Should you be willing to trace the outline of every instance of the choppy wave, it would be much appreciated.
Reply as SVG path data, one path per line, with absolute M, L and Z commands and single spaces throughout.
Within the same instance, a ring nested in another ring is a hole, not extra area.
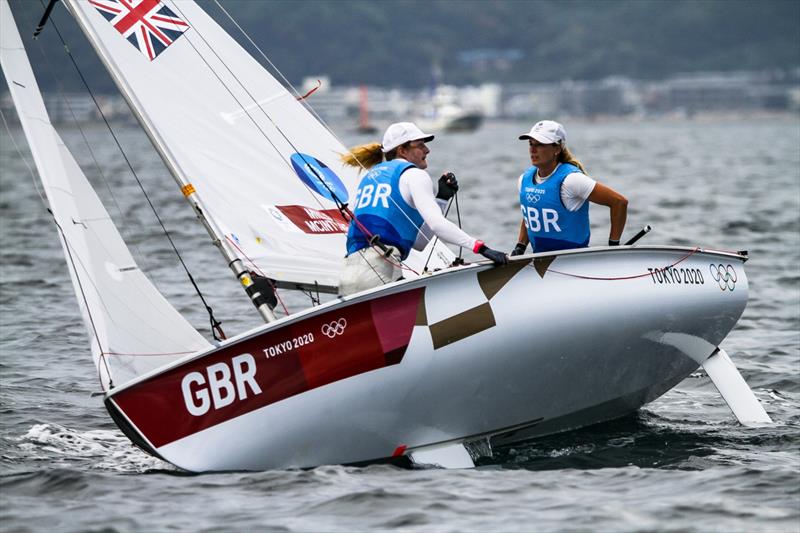
M 0 200 L 0 468 L 0 520 L 4 531 L 240 531 L 256 529 L 275 531 L 440 531 L 531 530 L 554 531 L 800 531 L 800 405 L 800 182 L 800 126 L 797 117 L 769 122 L 730 121 L 695 123 L 567 123 L 575 151 L 594 177 L 629 196 L 629 229 L 654 224 L 647 243 L 706 245 L 751 252 L 747 266 L 751 299 L 739 324 L 723 344 L 776 424 L 758 428 L 740 427 L 702 370 L 634 415 L 596 426 L 501 448 L 478 442 L 469 448 L 479 467 L 468 471 L 329 466 L 306 470 L 188 475 L 137 449 L 111 422 L 99 399 L 90 395 L 98 388 L 83 326 L 73 298 L 59 243 L 24 166 L 7 142 L 0 142 L 3 190 Z M 459 174 L 462 217 L 466 231 L 510 251 L 517 239 L 516 177 L 527 162 L 526 150 L 515 138 L 530 125 L 490 123 L 470 137 L 439 136 L 428 159 L 433 171 L 447 167 Z M 216 282 L 230 276 L 200 230 L 192 230 L 192 210 L 183 208 L 171 187 L 161 190 L 155 181 L 149 185 L 156 203 L 178 213 L 171 221 L 198 281 L 229 331 L 242 330 L 259 322 L 234 286 Z M 137 242 L 138 260 L 193 323 L 204 327 L 208 320 L 172 264 L 162 263 L 164 244 L 150 240 L 154 224 L 147 214 L 124 202 L 121 208 L 130 223 L 123 231 Z M 142 132 L 123 129 L 120 133 L 135 150 L 134 163 L 157 173 L 158 161 Z M 609 226 L 604 210 L 592 208 L 593 239 L 602 243 Z M 78 132 L 63 132 L 68 145 L 81 139 Z M 307 304 L 301 297 L 287 297 L 293 309 Z
M 58 465 L 67 465 L 78 462 L 84 469 L 125 473 L 141 473 L 153 470 L 178 470 L 170 465 L 139 450 L 119 430 L 95 430 L 79 431 L 52 424 L 37 424 L 30 428 L 25 434 L 14 439 L 19 453 L 28 459 L 36 461 L 46 461 Z

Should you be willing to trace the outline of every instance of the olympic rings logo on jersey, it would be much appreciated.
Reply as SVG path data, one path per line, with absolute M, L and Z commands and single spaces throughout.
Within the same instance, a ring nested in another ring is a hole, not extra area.
M 531 203 L 535 203 L 539 201 L 541 197 L 537 194 L 526 193 L 526 197 L 527 201 Z
M 343 333 L 347 325 L 347 322 L 345 318 L 341 318 L 337 320 L 330 323 L 324 324 L 321 328 L 321 332 L 328 337 L 332 338 Z
M 730 264 L 726 265 L 720 264 L 710 264 L 709 267 L 710 273 L 713 279 L 718 282 L 720 287 L 724 292 L 725 290 L 734 291 L 737 277 L 734 267 Z

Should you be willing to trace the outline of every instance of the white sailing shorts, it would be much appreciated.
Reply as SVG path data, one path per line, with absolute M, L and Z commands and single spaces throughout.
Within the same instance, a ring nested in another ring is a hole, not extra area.
M 340 279 L 338 292 L 341 297 L 394 281 L 400 277 L 401 271 L 396 265 L 400 265 L 400 254 L 395 248 L 389 248 L 392 252 L 390 257 L 384 257 L 384 252 L 371 247 L 357 251 L 344 258 L 344 266 Z

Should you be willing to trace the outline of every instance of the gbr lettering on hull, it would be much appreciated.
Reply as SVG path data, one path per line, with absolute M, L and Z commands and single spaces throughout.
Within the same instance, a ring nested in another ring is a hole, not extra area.
M 201 416 L 207 413 L 211 408 L 218 409 L 231 404 L 236 400 L 242 400 L 248 398 L 248 390 L 254 395 L 262 394 L 262 390 L 255 379 L 256 369 L 256 360 L 249 352 L 231 358 L 230 364 L 223 362 L 216 363 L 206 367 L 205 372 L 190 372 L 183 377 L 181 384 L 184 402 L 188 412 L 194 416 Z

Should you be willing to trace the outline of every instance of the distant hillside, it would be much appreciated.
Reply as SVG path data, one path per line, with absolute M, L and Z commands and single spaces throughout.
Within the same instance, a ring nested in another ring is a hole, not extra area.
M 629 1 L 607 0 L 513 0 L 223 0 L 222 5 L 231 13 L 288 79 L 295 83 L 305 76 L 327 74 L 336 85 L 423 86 L 431 83 L 434 64 L 445 83 L 515 82 L 578 79 L 592 80 L 615 74 L 652 80 L 681 72 L 800 68 L 800 0 L 643 0 Z M 62 7 L 57 8 L 54 19 L 96 89 L 107 90 L 111 83 Z M 12 0 L 15 15 L 31 31 L 43 10 L 38 0 Z M 50 48 L 49 60 L 69 89 L 79 84 L 61 50 Z M 212 0 L 201 1 L 219 22 L 226 20 Z M 56 38 L 52 25 L 41 40 L 49 47 Z M 56 82 L 43 80 L 45 87 Z

